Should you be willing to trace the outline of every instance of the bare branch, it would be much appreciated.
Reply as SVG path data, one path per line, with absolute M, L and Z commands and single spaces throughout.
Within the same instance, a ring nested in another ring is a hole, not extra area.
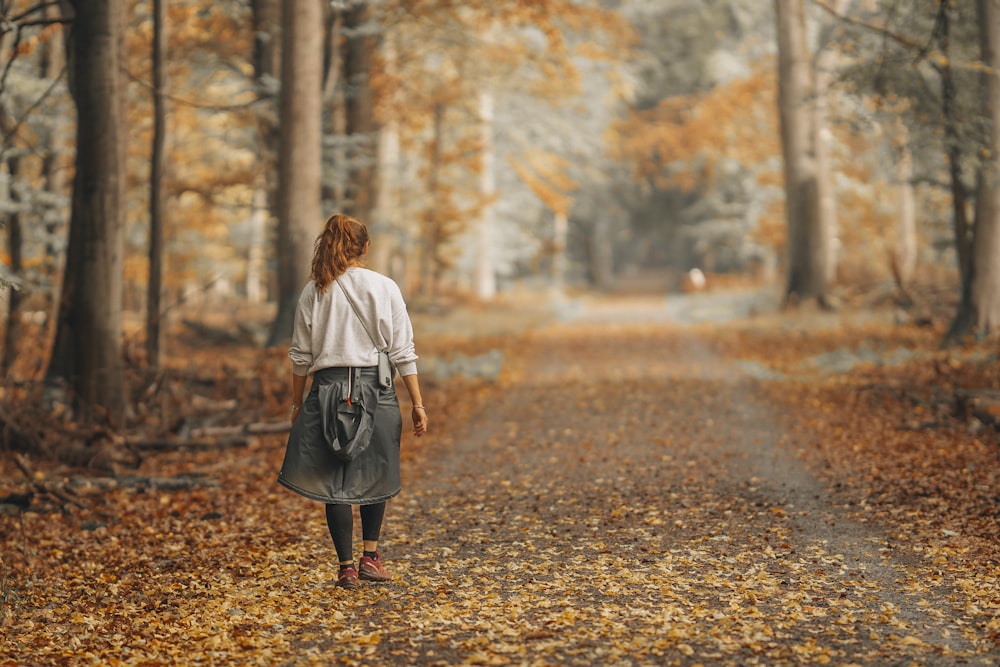
M 0 77 L 0 92 L 6 91 L 6 83 L 17 56 L 21 40 L 21 27 L 17 26 L 15 33 L 14 40 L 11 50 L 12 55 L 8 60 Z
M 164 96 L 171 101 L 182 105 L 200 109 L 215 111 L 234 111 L 248 108 L 260 102 L 263 98 L 256 96 L 244 103 L 227 105 L 217 105 L 202 103 L 168 94 Z M 146 89 L 151 91 L 154 89 L 152 85 L 135 75 L 131 71 L 127 71 L 128 75 L 131 80 Z
M 41 19 L 23 22 L 18 24 L 19 28 L 55 25 L 72 25 L 72 19 L 56 18 L 50 19 Z
M 70 496 L 54 484 L 48 484 L 40 480 L 34 472 L 29 466 L 26 459 L 16 452 L 12 457 L 16 465 L 21 471 L 27 479 L 31 487 L 37 492 L 41 494 L 47 494 L 56 498 L 66 504 L 72 505 L 84 510 L 93 512 L 92 508 L 85 505 L 78 500 Z
M 3 147 L 0 151 L 0 162 L 4 159 L 13 145 L 12 139 L 34 111 L 51 95 L 65 74 L 67 68 L 64 66 L 58 77 L 54 78 L 51 83 L 41 96 L 30 105 L 16 122 L 4 134 L 2 143 Z M 0 93 L 4 89 L 0 84 Z
M 822 0 L 811 0 L 814 4 L 838 20 L 852 26 L 859 27 L 886 37 L 909 49 L 915 50 L 922 55 L 926 53 L 926 48 L 907 37 L 899 34 L 880 24 L 870 23 L 847 15 L 838 11 Z
M 39 12 L 43 12 L 50 7 L 58 6 L 59 2 L 54 0 L 53 1 L 41 3 L 33 6 L 27 9 L 20 14 L 7 19 L 8 22 L 16 24 L 29 25 L 25 23 L 20 23 L 27 17 Z M 52 22 L 64 23 L 68 21 L 62 20 L 53 20 Z

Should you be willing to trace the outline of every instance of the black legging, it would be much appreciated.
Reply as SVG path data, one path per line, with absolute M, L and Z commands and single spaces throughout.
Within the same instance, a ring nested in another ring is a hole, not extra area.
M 353 561 L 353 513 L 351 505 L 341 504 L 326 504 L 326 514 L 327 524 L 340 562 Z M 359 507 L 362 526 L 363 540 L 368 541 L 378 541 L 386 508 L 386 501 L 369 505 L 363 505 Z

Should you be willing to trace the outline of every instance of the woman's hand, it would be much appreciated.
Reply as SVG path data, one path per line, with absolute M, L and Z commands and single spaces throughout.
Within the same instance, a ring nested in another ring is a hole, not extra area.
M 296 421 L 302 406 L 305 393 L 305 387 L 308 376 L 300 376 L 293 373 L 292 374 L 292 389 L 291 394 L 292 400 L 289 412 L 289 417 L 292 424 Z
M 427 426 L 428 422 L 426 410 L 423 406 L 413 406 L 411 412 L 411 416 L 413 423 L 413 434 L 417 437 L 422 436 L 427 430 Z
M 423 405 L 420 390 L 418 378 L 416 374 L 402 376 L 402 377 L 413 405 L 411 412 L 411 416 L 413 424 L 413 434 L 418 437 L 426 433 L 428 424 L 427 413 Z

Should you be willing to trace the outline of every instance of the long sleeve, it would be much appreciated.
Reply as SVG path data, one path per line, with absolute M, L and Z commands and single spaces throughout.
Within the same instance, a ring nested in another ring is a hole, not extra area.
M 289 351 L 289 357 L 292 363 L 294 375 L 307 376 L 312 368 L 315 357 L 312 342 L 312 303 L 315 297 L 315 286 L 311 281 L 303 290 L 297 304 L 294 320 L 292 341 Z
M 413 375 L 417 373 L 417 355 L 415 351 L 413 328 L 405 304 L 397 288 L 393 301 L 392 318 L 392 338 L 388 353 L 390 359 L 396 367 L 401 376 Z

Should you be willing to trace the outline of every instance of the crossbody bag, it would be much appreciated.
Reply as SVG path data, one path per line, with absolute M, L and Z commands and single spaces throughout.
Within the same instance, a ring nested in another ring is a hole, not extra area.
M 390 361 L 386 350 L 381 349 L 367 326 L 350 294 L 341 282 L 338 276 L 335 280 L 343 292 L 356 316 L 369 337 L 371 341 L 378 351 L 379 355 L 378 364 L 378 380 L 379 384 L 383 389 L 387 389 L 393 386 L 393 381 L 395 374 L 395 370 Z

